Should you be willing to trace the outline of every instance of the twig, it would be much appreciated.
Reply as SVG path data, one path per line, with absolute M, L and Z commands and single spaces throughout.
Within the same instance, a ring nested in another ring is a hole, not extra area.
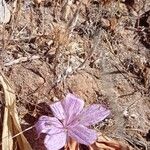
M 27 131 L 32 129 L 33 128 L 35 127 L 33 126 L 30 127 L 26 129 L 21 132 L 18 133 L 11 137 L 12 139 L 22 134 Z M 8 136 L 7 136 L 2 139 L 8 138 Z M 1 146 L 3 144 L 1 143 L 0 143 Z
M 41 57 L 38 55 L 32 55 L 34 56 L 26 57 L 22 57 L 6 63 L 3 65 L 7 67 L 8 66 L 10 66 L 24 62 L 33 60 L 38 59 Z

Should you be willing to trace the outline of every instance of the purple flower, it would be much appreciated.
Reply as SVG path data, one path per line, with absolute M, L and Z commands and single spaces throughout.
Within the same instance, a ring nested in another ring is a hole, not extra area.
M 77 97 L 72 94 L 68 93 L 65 99 L 59 102 L 53 103 L 55 104 L 50 105 L 52 111 L 55 117 L 43 116 L 41 116 L 35 126 L 39 135 L 44 132 L 46 135 L 44 142 L 45 145 L 48 150 L 58 150 L 63 147 L 66 143 L 68 138 L 70 137 L 80 143 L 87 145 L 89 145 L 95 142 L 97 138 L 97 134 L 96 131 L 91 129 L 87 128 L 88 126 L 93 125 L 105 119 L 110 113 L 110 111 L 98 104 L 94 104 L 83 109 L 84 105 L 84 101 Z

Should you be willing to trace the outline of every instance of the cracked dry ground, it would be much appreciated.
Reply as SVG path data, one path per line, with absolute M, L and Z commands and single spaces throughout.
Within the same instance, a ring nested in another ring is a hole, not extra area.
M 111 109 L 112 115 L 102 123 L 95 126 L 95 128 L 108 136 L 115 138 L 119 138 L 126 141 L 137 150 L 146 150 L 150 149 L 150 86 L 150 0 L 131 1 L 127 0 L 104 0 L 100 1 L 92 0 L 91 1 L 85 0 L 81 2 L 74 0 L 72 4 L 68 6 L 65 1 L 55 1 L 46 0 L 39 4 L 34 1 L 25 0 L 18 4 L 17 8 L 18 10 L 11 22 L 4 27 L 0 28 L 1 33 L 0 52 L 0 67 L 13 85 L 16 93 L 18 110 L 23 129 L 33 125 L 40 115 L 44 114 L 48 114 L 49 109 L 48 105 L 64 97 L 67 92 L 73 92 L 85 100 L 86 104 L 96 103 L 100 103 L 105 105 Z M 34 130 L 28 130 L 25 134 L 34 149 L 42 150 L 44 147 L 40 139 L 36 139 L 37 136 Z M 27 61 L 9 65 L 6 64 L 23 57 L 28 57 Z M 30 60 L 30 56 L 38 56 L 40 59 Z M 11 8 L 13 1 L 8 1 Z

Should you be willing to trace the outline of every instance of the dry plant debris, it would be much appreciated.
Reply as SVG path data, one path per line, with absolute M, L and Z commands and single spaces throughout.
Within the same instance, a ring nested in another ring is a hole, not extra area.
M 133 150 L 133 148 L 129 146 L 125 143 L 121 141 L 112 139 L 102 135 L 100 135 L 97 141 L 93 144 L 89 146 L 85 147 L 88 150 Z M 67 145 L 66 144 L 65 150 L 80 150 L 84 149 L 84 145 L 82 145 L 71 139 L 70 140 Z
M 9 82 L 2 72 L 0 72 L 0 83 L 2 87 L 4 92 L 4 96 L 3 103 L 5 104 L 3 120 L 2 140 L 1 146 L 2 144 L 2 150 L 13 150 L 17 148 L 18 150 L 25 149 L 31 150 L 31 146 L 30 145 L 22 133 L 22 132 L 18 115 L 16 107 L 16 99 L 15 94 Z

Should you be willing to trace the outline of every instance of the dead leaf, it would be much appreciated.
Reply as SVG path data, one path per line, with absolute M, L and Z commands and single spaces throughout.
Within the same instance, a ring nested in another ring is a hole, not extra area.
M 130 146 L 123 142 L 119 140 L 115 140 L 107 137 L 105 136 L 99 136 L 98 140 L 93 144 L 88 147 L 89 149 L 87 150 L 134 150 L 134 149 L 130 147 Z M 72 140 L 71 139 L 65 147 L 65 150 L 79 150 L 81 149 L 79 145 L 79 143 L 75 142 L 77 141 Z
M 10 17 L 11 17 L 10 11 L 8 7 L 6 2 L 4 1 L 6 0 L 0 0 L 0 23 L 8 23 L 10 21 Z
M 19 135 L 15 137 L 15 141 L 16 141 L 19 148 L 17 149 L 22 150 L 32 150 L 31 146 L 30 145 L 26 139 L 23 134 L 19 134 L 20 133 L 22 132 L 21 127 L 19 123 L 19 120 L 16 108 L 16 98 L 13 89 L 11 87 L 9 82 L 2 72 L 0 70 L 0 84 L 2 85 L 4 92 L 5 99 L 4 100 L 5 106 L 3 123 L 2 140 L 2 150 L 11 150 L 15 149 L 16 142 L 15 144 L 13 136 L 15 136 L 17 134 Z
M 123 142 L 121 141 L 112 139 L 105 136 L 100 136 L 97 141 L 93 144 L 89 146 L 89 150 L 133 150 L 132 148 Z

